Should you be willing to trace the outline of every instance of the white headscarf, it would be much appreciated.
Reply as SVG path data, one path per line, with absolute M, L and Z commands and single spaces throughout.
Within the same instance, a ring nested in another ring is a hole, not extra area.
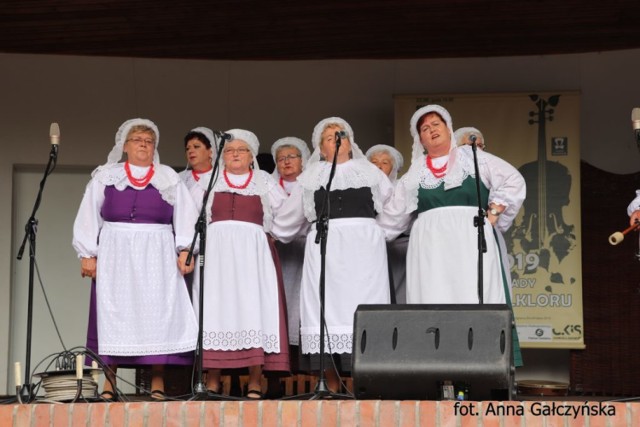
M 420 136 L 417 126 L 420 119 L 427 114 L 432 113 L 437 113 L 443 118 L 449 130 L 452 143 L 449 151 L 453 150 L 456 146 L 454 142 L 454 133 L 452 125 L 452 119 L 448 111 L 444 108 L 438 105 L 428 105 L 417 110 L 413 115 L 410 121 L 410 131 L 413 138 L 412 155 L 412 165 L 416 160 L 425 158 L 425 149 L 421 143 Z
M 218 141 L 214 134 L 212 130 L 206 127 L 197 127 L 190 130 L 187 134 L 195 132 L 203 134 L 208 140 L 213 150 L 213 156 L 212 154 L 211 164 L 213 165 L 218 157 Z M 191 169 L 188 161 L 186 166 L 185 171 Z
M 225 133 L 232 135 L 232 140 L 239 140 L 244 142 L 248 145 L 252 155 L 253 169 L 254 176 L 248 186 L 244 189 L 230 188 L 224 179 L 218 179 L 208 198 L 206 206 L 207 221 L 211 221 L 211 211 L 215 192 L 233 192 L 242 195 L 256 195 L 260 196 L 263 210 L 263 227 L 267 233 L 271 230 L 273 218 L 269 196 L 269 192 L 273 187 L 277 187 L 277 183 L 273 180 L 269 174 L 260 170 L 256 158 L 259 151 L 259 141 L 256 135 L 251 131 L 240 129 L 229 129 Z M 223 156 L 219 155 L 221 169 L 224 169 L 224 163 Z M 224 174 L 221 170 L 220 175 Z
M 419 131 L 417 127 L 418 123 L 423 116 L 430 113 L 437 113 L 443 118 L 450 133 L 451 141 L 449 149 L 449 156 L 446 173 L 444 177 L 444 189 L 446 190 L 460 186 L 465 177 L 465 173 L 462 167 L 456 159 L 456 151 L 457 147 L 454 134 L 451 116 L 447 110 L 441 106 L 437 105 L 428 105 L 417 110 L 413 115 L 410 121 L 410 131 L 413 138 L 412 153 L 412 162 L 408 172 L 403 177 L 401 180 L 406 192 L 406 212 L 410 213 L 417 209 L 418 197 L 418 188 L 419 188 L 426 162 L 426 156 L 425 149 L 421 143 Z
M 159 131 L 155 123 L 147 119 L 137 118 L 125 121 L 119 128 L 115 137 L 115 144 L 108 156 L 107 162 L 104 166 L 117 163 L 122 159 L 123 151 L 123 147 L 130 131 L 135 126 L 146 126 L 153 130 L 155 134 L 155 141 L 153 163 L 156 164 L 160 164 L 160 160 L 158 151 L 159 141 Z
M 224 132 L 233 136 L 230 142 L 234 140 L 240 140 L 244 142 L 248 145 L 252 155 L 253 170 L 259 170 L 259 164 L 258 166 L 257 156 L 259 152 L 259 142 L 257 136 L 252 132 L 247 130 L 241 129 L 231 129 Z M 221 166 L 225 167 L 224 166 L 224 160 L 223 156 L 219 156 L 221 160 Z
M 322 133 L 331 125 L 337 125 L 343 129 L 347 133 L 347 137 L 350 141 L 352 156 L 353 159 L 363 159 L 365 156 L 355 142 L 354 133 L 351 127 L 344 119 L 337 117 L 330 117 L 322 120 L 315 126 L 312 135 L 312 145 L 314 150 L 309 160 L 309 165 L 316 162 L 320 161 L 321 154 L 320 151 L 320 145 L 322 138 Z
M 177 174 L 169 167 L 160 164 L 160 159 L 158 151 L 159 141 L 159 131 L 155 123 L 147 119 L 135 118 L 126 121 L 121 125 L 116 133 L 115 140 L 115 144 L 108 156 L 106 163 L 96 168 L 92 173 L 92 177 L 101 183 L 106 186 L 113 185 L 117 190 L 121 191 L 128 186 L 137 190 L 142 190 L 147 187 L 142 188 L 130 186 L 124 168 L 120 162 L 122 158 L 124 145 L 131 130 L 134 126 L 145 126 L 151 129 L 155 134 L 154 154 L 153 158 L 154 174 L 149 184 L 154 186 L 160 193 L 163 200 L 173 206 L 176 199 L 176 187 L 180 180 Z
M 466 145 L 465 139 L 470 135 L 473 134 L 477 136 L 477 140 L 476 143 L 478 148 L 484 150 L 486 146 L 483 135 L 477 128 L 473 127 L 461 127 L 454 132 L 454 136 L 457 143 L 457 146 Z
M 191 129 L 190 133 L 191 132 L 195 132 L 202 133 L 209 141 L 213 150 L 215 157 L 217 157 L 218 151 L 218 141 L 213 132 L 210 128 L 204 127 L 198 127 Z
M 277 160 L 276 158 L 278 149 L 284 146 L 292 146 L 298 149 L 301 155 L 302 165 L 303 171 L 310 156 L 310 151 L 308 147 L 306 142 L 299 138 L 295 137 L 285 137 L 280 139 L 279 139 L 272 145 L 271 149 L 271 153 L 275 163 L 276 163 L 276 166 L 272 174 L 272 175 L 277 181 L 280 177 L 277 166 Z
M 392 157 L 393 161 L 393 166 L 389 178 L 392 182 L 396 180 L 399 169 L 403 167 L 403 156 L 398 150 L 391 146 L 383 144 L 373 145 L 366 153 L 366 156 L 369 161 L 371 161 L 371 157 L 375 154 L 380 153 L 387 153 Z
M 379 188 L 380 179 L 386 179 L 385 174 L 368 161 L 355 142 L 352 128 L 344 119 L 337 117 L 332 117 L 321 120 L 315 127 L 312 136 L 312 143 L 314 150 L 307 164 L 304 172 L 297 179 L 303 189 L 303 201 L 305 216 L 310 222 L 316 219 L 314 192 L 326 185 L 329 176 L 331 163 L 321 160 L 320 146 L 323 132 L 332 125 L 337 125 L 345 131 L 350 142 L 352 159 L 340 166 L 340 173 L 336 173 L 332 185 L 331 190 L 343 190 L 351 188 L 357 188 L 370 187 L 373 195 L 374 208 L 378 212 L 382 212 L 382 200 Z

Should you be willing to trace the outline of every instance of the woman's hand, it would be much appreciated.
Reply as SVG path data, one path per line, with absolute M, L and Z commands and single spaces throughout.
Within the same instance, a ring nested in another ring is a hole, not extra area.
M 500 205 L 496 204 L 491 204 L 490 203 L 489 208 L 487 211 L 487 218 L 491 225 L 493 226 L 497 223 L 499 215 L 506 209 L 505 206 Z
M 178 262 L 178 268 L 181 274 L 183 275 L 191 273 L 194 269 L 195 265 L 195 257 L 192 258 L 190 265 L 186 266 L 186 262 L 188 255 L 189 251 L 182 251 L 179 253 Z
M 81 258 L 81 275 L 84 279 L 84 277 L 89 277 L 93 279 L 97 278 L 96 277 L 97 265 L 97 257 L 91 257 L 89 258 Z
M 630 217 L 630 226 L 637 225 L 639 222 L 640 224 L 640 210 L 637 210 L 633 212 Z

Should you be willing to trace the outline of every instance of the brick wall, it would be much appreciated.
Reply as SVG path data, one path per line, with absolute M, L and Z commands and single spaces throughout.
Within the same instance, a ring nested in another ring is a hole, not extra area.
M 640 403 L 562 402 L 506 402 L 398 401 L 282 401 L 275 400 L 256 402 L 146 402 L 75 404 L 37 404 L 0 406 L 0 426 L 30 427 L 47 426 L 234 426 L 242 425 L 257 426 L 435 426 L 441 427 L 452 426 L 622 426 L 633 427 L 640 426 Z

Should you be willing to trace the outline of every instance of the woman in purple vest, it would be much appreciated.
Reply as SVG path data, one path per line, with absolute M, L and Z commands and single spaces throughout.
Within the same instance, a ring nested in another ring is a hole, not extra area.
M 81 261 L 81 275 L 92 278 L 92 285 L 87 347 L 97 354 L 108 367 L 102 397 L 109 400 L 116 400 L 115 375 L 118 366 L 152 365 L 151 398 L 164 400 L 163 366 L 167 364 L 192 364 L 197 338 L 197 324 L 183 277 L 194 268 L 185 264 L 197 214 L 192 198 L 176 172 L 160 163 L 158 153 L 159 133 L 155 123 L 145 119 L 132 119 L 125 122 L 117 132 L 114 146 L 106 163 L 95 170 L 87 187 L 74 224 L 73 245 Z M 120 163 L 124 151 L 127 160 Z

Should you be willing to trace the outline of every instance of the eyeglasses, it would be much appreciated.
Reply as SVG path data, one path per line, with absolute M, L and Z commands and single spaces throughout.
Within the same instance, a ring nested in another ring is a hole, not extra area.
M 147 138 L 142 139 L 144 138 L 135 137 L 137 138 L 133 138 L 127 139 L 127 141 L 131 141 L 138 145 L 144 142 L 145 143 L 150 145 L 155 143 L 155 141 L 153 139 Z
M 236 154 L 234 153 L 241 154 L 246 154 L 250 152 L 250 149 L 246 148 L 226 148 L 223 150 L 223 154 Z
M 277 158 L 276 160 L 279 164 L 288 160 L 291 161 L 302 157 L 301 155 L 297 155 L 289 154 L 291 155 L 282 156 Z

